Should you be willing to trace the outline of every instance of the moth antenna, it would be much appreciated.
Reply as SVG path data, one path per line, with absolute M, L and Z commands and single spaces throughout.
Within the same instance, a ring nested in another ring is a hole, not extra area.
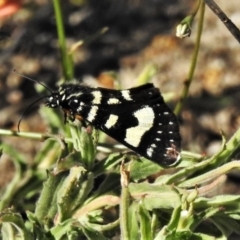
M 19 133 L 20 131 L 20 125 L 23 118 L 26 112 L 35 104 L 41 100 L 47 97 L 48 96 L 44 96 L 40 98 L 30 104 L 23 112 L 18 122 L 17 128 L 18 130 Z
M 13 72 L 24 78 L 28 80 L 36 83 L 42 86 L 46 89 L 52 94 L 53 94 L 53 92 L 49 87 L 42 83 L 38 81 L 28 77 L 18 72 L 14 69 Z

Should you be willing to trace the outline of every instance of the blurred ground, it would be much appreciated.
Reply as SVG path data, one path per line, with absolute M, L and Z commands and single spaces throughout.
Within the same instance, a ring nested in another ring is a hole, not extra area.
M 197 19 L 193 26 L 191 38 L 177 39 L 175 35 L 175 27 L 193 8 L 193 1 L 181 0 L 131 0 L 127 1 L 121 0 L 116 1 L 108 0 L 89 0 L 80 7 L 72 4 L 68 1 L 62 1 L 65 27 L 69 47 L 77 41 L 88 38 L 104 27 L 109 27 L 109 31 L 75 53 L 75 77 L 79 80 L 93 78 L 99 79 L 99 75 L 104 71 L 116 71 L 123 87 L 131 87 L 135 85 L 135 80 L 141 72 L 146 64 L 155 63 L 159 70 L 153 80 L 163 93 L 173 92 L 176 101 L 180 95 L 182 87 L 187 75 L 194 46 Z M 194 81 L 191 87 L 190 94 L 180 118 L 183 148 L 194 152 L 213 154 L 219 150 L 221 143 L 220 129 L 224 131 L 228 140 L 240 126 L 239 108 L 240 94 L 240 48 L 239 44 L 215 15 L 206 7 L 206 14 L 200 52 Z M 10 37 L 3 35 L 0 44 L 0 128 L 7 129 L 16 129 L 16 125 L 22 113 L 31 102 L 39 97 L 32 83 L 11 72 L 14 69 L 23 74 L 43 82 L 52 88 L 62 75 L 52 3 L 46 0 L 22 1 L 20 9 L 12 15 L 0 18 L 0 30 L 9 34 Z M 43 121 L 36 111 L 39 106 L 35 106 L 25 117 L 22 124 L 22 130 L 41 132 L 46 131 Z M 218 4 L 236 25 L 240 27 L 240 11 L 239 2 L 232 0 L 227 1 L 218 0 Z M 40 143 L 32 141 L 5 138 L 6 141 L 19 148 L 30 157 L 37 151 Z M 238 192 L 235 187 L 231 192 Z M 8 176 L 12 175 L 8 171 Z

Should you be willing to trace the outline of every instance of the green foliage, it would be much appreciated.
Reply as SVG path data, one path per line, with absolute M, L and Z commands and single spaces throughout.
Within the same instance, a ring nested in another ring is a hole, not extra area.
M 119 230 L 119 225 L 127 223 L 127 235 L 129 239 L 214 239 L 226 239 L 234 232 L 240 234 L 240 195 L 221 195 L 210 198 L 204 197 L 208 188 L 218 177 L 240 166 L 238 161 L 229 162 L 233 153 L 239 150 L 240 130 L 227 142 L 223 142 L 222 150 L 213 157 L 201 159 L 185 157 L 182 153 L 182 162 L 174 168 L 177 172 L 170 174 L 164 169 L 145 159 L 137 159 L 117 153 L 111 154 L 101 162 L 96 161 L 96 131 L 87 131 L 83 128 L 71 126 L 72 142 L 78 142 L 79 151 L 73 150 L 69 151 L 68 144 L 60 144 L 62 139 L 47 139 L 32 165 L 28 167 L 21 154 L 10 150 L 9 146 L 2 144 L 3 152 L 9 155 L 14 162 L 16 169 L 15 176 L 2 194 L 1 209 L 1 239 L 55 239 L 108 239 L 114 236 Z M 119 181 L 128 172 L 126 169 L 119 172 L 119 163 L 125 159 L 131 160 L 125 164 L 129 169 L 129 177 L 125 179 L 126 185 Z M 157 172 L 161 174 L 153 183 L 139 181 Z M 24 209 L 25 204 L 31 200 L 38 198 L 36 206 L 32 205 L 28 210 Z M 44 162 L 49 163 L 47 175 L 39 164 Z M 211 221 L 209 233 L 204 231 L 204 225 L 206 221 Z M 27 218 L 23 218 L 16 210 L 25 211 Z M 199 183 L 203 183 L 200 188 L 195 188 Z M 120 231 L 125 231 L 122 225 Z M 118 213 L 120 203 L 120 216 Z

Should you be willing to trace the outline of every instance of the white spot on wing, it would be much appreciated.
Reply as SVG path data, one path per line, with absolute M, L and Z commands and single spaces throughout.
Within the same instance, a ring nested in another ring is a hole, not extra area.
M 94 98 L 92 103 L 95 104 L 101 104 L 102 96 L 101 92 L 99 91 L 93 91 L 92 94 Z
M 108 119 L 105 124 L 106 128 L 108 128 L 108 129 L 114 126 L 116 123 L 118 119 L 118 116 L 113 114 L 110 114 L 109 118 Z
M 135 147 L 138 147 L 141 141 L 142 136 L 153 127 L 154 119 L 155 117 L 154 112 L 152 108 L 148 106 L 145 106 L 145 107 L 133 113 L 133 115 L 137 118 L 138 122 L 138 125 L 134 127 L 128 128 L 126 131 L 126 136 L 124 140 L 129 144 Z
M 152 157 L 153 152 L 153 148 L 149 147 L 147 150 L 147 155 L 150 157 Z
M 122 90 L 121 93 L 124 99 L 130 101 L 132 101 L 132 99 L 130 95 L 130 91 L 128 90 Z
M 121 102 L 116 98 L 110 98 L 107 103 L 110 104 L 120 104 Z
M 93 122 L 94 121 L 97 114 L 98 108 L 98 106 L 92 106 L 88 114 L 87 119 L 89 122 Z

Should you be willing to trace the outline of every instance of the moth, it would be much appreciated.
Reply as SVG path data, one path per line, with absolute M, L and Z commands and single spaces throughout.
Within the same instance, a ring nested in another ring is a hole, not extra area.
M 45 102 L 46 106 L 53 108 L 60 108 L 69 116 L 73 119 L 82 119 L 91 125 L 105 133 L 135 152 L 148 159 L 161 165 L 171 165 L 180 159 L 181 140 L 178 121 L 175 115 L 165 103 L 158 88 L 154 87 L 154 85 L 149 83 L 144 85 L 124 90 L 115 90 L 103 88 L 94 88 L 75 83 L 62 84 L 57 91 L 52 92 Z

